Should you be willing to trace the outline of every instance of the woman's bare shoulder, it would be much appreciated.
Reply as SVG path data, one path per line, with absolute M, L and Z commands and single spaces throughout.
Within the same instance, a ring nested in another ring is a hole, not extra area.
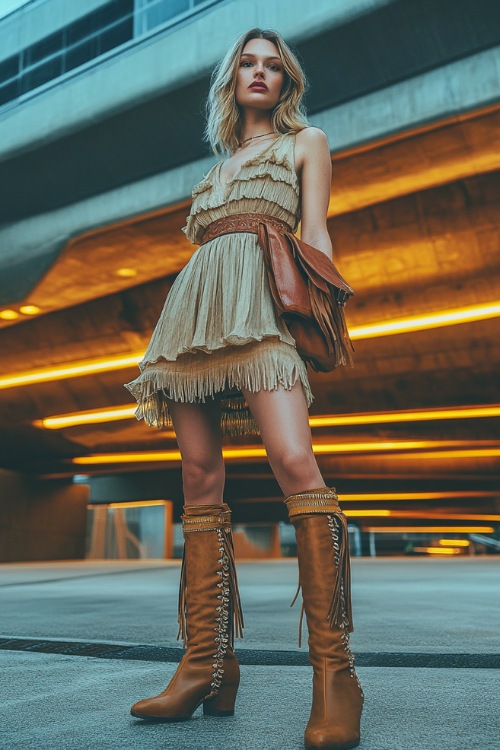
M 296 139 L 297 142 L 310 143 L 308 144 L 319 143 L 323 143 L 328 140 L 325 132 L 321 128 L 314 126 L 307 126 L 297 132 Z
M 306 155 L 315 154 L 329 153 L 329 148 L 328 139 L 326 133 L 318 127 L 312 126 L 308 126 L 300 130 L 296 135 L 295 147 L 296 157 L 296 161 L 298 170 L 302 169 Z

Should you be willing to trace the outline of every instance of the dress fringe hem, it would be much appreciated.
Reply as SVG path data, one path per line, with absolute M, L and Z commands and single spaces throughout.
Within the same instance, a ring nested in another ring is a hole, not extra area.
M 142 363 L 142 372 L 135 380 L 125 385 L 139 404 L 135 412 L 137 420 L 144 419 L 147 424 L 162 429 L 174 426 L 168 407 L 167 399 L 183 402 L 205 403 L 207 397 L 221 398 L 221 427 L 223 436 L 234 436 L 244 434 L 261 434 L 241 391 L 241 387 L 254 392 L 261 390 L 273 390 L 281 386 L 289 390 L 300 379 L 309 408 L 314 398 L 309 385 L 306 366 L 293 346 L 274 340 L 267 345 L 262 342 L 241 347 L 241 352 L 235 351 L 236 347 L 212 353 L 184 354 L 174 362 L 161 359 L 151 363 Z M 201 357 L 206 357 L 206 361 L 200 362 Z

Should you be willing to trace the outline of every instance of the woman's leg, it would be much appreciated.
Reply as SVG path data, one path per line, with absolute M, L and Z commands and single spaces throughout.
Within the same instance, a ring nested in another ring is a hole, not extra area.
M 289 495 L 325 485 L 312 449 L 312 440 L 308 417 L 307 405 L 301 383 L 298 379 L 294 386 L 289 391 L 281 387 L 274 390 L 263 390 L 253 393 L 245 389 L 243 391 L 249 407 L 259 427 L 270 465 L 277 480 L 284 494 Z
M 349 640 L 352 624 L 350 581 L 351 577 L 347 520 L 339 505 L 335 489 L 326 487 L 313 454 L 307 407 L 301 384 L 298 380 L 292 389 L 262 390 L 256 393 L 244 392 L 248 404 L 259 427 L 272 469 L 284 493 L 290 519 L 295 528 L 300 582 L 309 635 L 309 656 L 313 669 L 313 701 L 304 739 L 307 750 L 337 750 L 357 747 L 360 740 L 360 724 L 364 695 L 354 668 L 354 657 L 350 649 Z
M 168 400 L 168 407 L 170 411 L 182 459 L 182 469 L 184 500 L 186 505 L 222 504 L 225 479 L 225 471 L 222 453 L 222 436 L 220 424 L 221 401 L 209 399 L 204 403 L 179 402 Z
M 239 665 L 233 647 L 233 637 L 242 634 L 243 621 L 236 574 L 229 508 L 222 500 L 224 481 L 220 421 L 220 402 L 209 399 L 206 403 L 196 404 L 168 401 L 181 454 L 185 503 L 182 518 L 184 547 L 178 603 L 178 622 L 187 650 L 167 688 L 157 696 L 139 701 L 132 706 L 131 712 L 134 717 L 149 720 L 179 721 L 189 718 L 201 703 L 205 714 L 216 716 L 229 716 L 233 714 L 240 677 Z

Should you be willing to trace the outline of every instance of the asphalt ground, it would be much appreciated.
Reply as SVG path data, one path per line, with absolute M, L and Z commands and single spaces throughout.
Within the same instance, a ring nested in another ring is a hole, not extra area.
M 80 562 L 0 565 L 0 693 L 4 719 L 0 723 L 0 747 L 45 750 L 104 748 L 115 750 L 168 748 L 292 750 L 303 747 L 303 733 L 310 709 L 311 671 L 307 663 L 307 647 L 297 648 L 299 602 L 290 609 L 297 582 L 296 560 L 237 563 L 245 621 L 245 639 L 236 642 L 243 674 L 234 717 L 221 719 L 203 716 L 199 708 L 191 721 L 173 724 L 145 724 L 128 714 L 133 701 L 161 692 L 174 672 L 183 650 L 177 640 L 176 612 L 179 563 L 159 561 L 123 562 Z M 351 558 L 354 625 L 351 641 L 357 672 L 365 693 L 360 750 L 476 750 L 500 750 L 500 558 L 488 556 L 453 559 L 409 558 Z M 307 643 L 306 625 L 302 642 Z

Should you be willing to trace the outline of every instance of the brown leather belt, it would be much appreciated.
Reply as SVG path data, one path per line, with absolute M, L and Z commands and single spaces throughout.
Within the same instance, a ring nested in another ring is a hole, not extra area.
M 273 216 L 265 214 L 248 212 L 250 213 L 234 214 L 222 217 L 212 222 L 206 227 L 203 235 L 201 245 L 216 237 L 222 235 L 237 232 L 247 232 L 258 233 L 258 226 L 260 222 L 270 223 L 277 228 L 293 233 L 293 229 L 285 222 Z

